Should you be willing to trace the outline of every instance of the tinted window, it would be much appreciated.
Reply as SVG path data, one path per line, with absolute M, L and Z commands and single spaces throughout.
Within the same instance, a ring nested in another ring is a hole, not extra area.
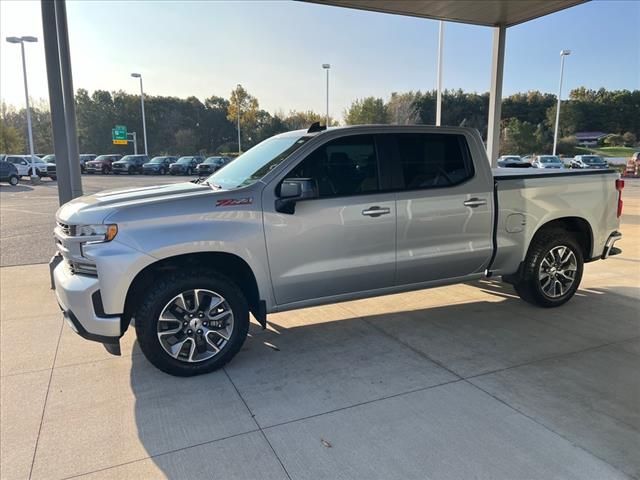
M 292 178 L 311 178 L 316 180 L 318 186 L 320 197 L 351 195 L 376 191 L 379 189 L 377 161 L 374 141 L 371 135 L 358 135 L 341 138 L 331 141 L 315 150 L 297 166 L 287 177 Z
M 402 183 L 406 189 L 417 189 L 437 187 L 444 187 L 459 184 L 473 177 L 474 173 L 472 162 L 464 136 L 460 135 L 440 134 L 400 134 L 396 135 L 403 179 Z

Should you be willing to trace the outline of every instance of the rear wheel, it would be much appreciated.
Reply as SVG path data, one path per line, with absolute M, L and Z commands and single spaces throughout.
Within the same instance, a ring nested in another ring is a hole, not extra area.
M 191 176 L 192 174 L 192 170 L 189 166 L 189 168 L 187 168 L 186 173 L 187 176 Z
M 127 172 L 129 175 L 133 175 L 131 174 L 135 173 L 135 171 L 133 166 L 129 166 Z
M 108 168 L 107 166 L 103 166 L 101 170 L 102 174 L 104 175 L 108 174 Z
M 146 295 L 135 316 L 136 333 L 141 349 L 148 360 L 163 372 L 178 376 L 191 376 L 211 372 L 225 365 L 239 351 L 247 335 L 249 323 L 249 312 L 247 302 L 239 288 L 227 277 L 210 270 L 166 273 Z
M 17 186 L 19 182 L 19 177 L 16 175 L 11 175 L 9 178 L 9 184 L 12 186 Z
M 553 230 L 538 234 L 533 240 L 523 266 L 521 277 L 514 285 L 516 291 L 522 299 L 530 303 L 544 307 L 556 307 L 562 305 L 572 298 L 579 286 L 583 272 L 584 262 L 582 251 L 575 239 L 570 233 L 563 230 Z
M 165 175 L 166 173 L 165 169 L 164 168 L 160 168 L 159 170 L 159 174 L 161 175 Z

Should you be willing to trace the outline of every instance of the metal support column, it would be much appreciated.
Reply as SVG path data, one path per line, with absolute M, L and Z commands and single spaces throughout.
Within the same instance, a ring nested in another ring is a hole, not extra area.
M 75 106 L 69 50 L 66 14 L 66 8 L 64 0 L 42 0 L 41 5 L 44 41 L 51 115 L 57 175 L 59 203 L 63 204 L 74 198 L 82 195 L 82 190 L 78 143 L 76 128 Z
M 492 167 L 496 167 L 499 154 L 500 140 L 501 104 L 502 95 L 503 77 L 505 48 L 506 32 L 506 27 L 502 25 L 494 28 L 490 94 L 488 118 L 487 147 L 487 154 Z

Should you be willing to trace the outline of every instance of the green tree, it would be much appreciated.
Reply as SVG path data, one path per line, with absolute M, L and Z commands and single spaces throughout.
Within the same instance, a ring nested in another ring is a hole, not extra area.
M 419 120 L 420 117 L 417 103 L 420 93 L 409 92 L 401 93 L 393 92 L 389 100 L 386 105 L 386 109 L 391 123 L 403 125 L 407 125 L 416 124 Z
M 198 153 L 198 143 L 196 133 L 191 129 L 179 129 L 175 134 L 175 143 L 177 150 L 185 154 L 192 154 Z
M 363 99 L 356 99 L 344 113 L 345 122 L 349 125 L 366 124 L 383 124 L 388 122 L 387 109 L 385 104 L 382 98 L 367 97 Z
M 612 134 L 607 136 L 604 140 L 604 144 L 608 146 L 623 146 L 624 144 L 624 140 L 622 135 L 614 134 Z
M 18 130 L 14 127 L 6 124 L 5 120 L 0 120 L 0 152 L 13 153 L 20 152 L 24 148 L 25 140 L 20 134 Z
M 526 154 L 539 153 L 543 151 L 544 147 L 536 137 L 537 126 L 525 121 L 521 121 L 515 118 L 511 118 L 503 122 L 502 137 L 500 147 L 501 154 L 517 154 L 522 155 Z

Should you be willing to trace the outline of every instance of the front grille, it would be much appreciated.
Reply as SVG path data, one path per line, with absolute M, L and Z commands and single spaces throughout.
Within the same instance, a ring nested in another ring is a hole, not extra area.
M 124 169 L 125 167 L 124 165 L 118 164 L 114 164 L 111 166 L 115 169 Z
M 56 166 L 47 166 L 47 172 L 55 172 L 56 170 Z
M 97 276 L 97 269 L 96 265 L 84 263 L 69 261 L 69 267 L 72 274 L 76 275 L 80 275 Z
M 65 235 L 70 236 L 75 236 L 76 234 L 76 225 L 72 225 L 66 224 L 59 222 L 57 222 L 57 224 L 60 229 Z

